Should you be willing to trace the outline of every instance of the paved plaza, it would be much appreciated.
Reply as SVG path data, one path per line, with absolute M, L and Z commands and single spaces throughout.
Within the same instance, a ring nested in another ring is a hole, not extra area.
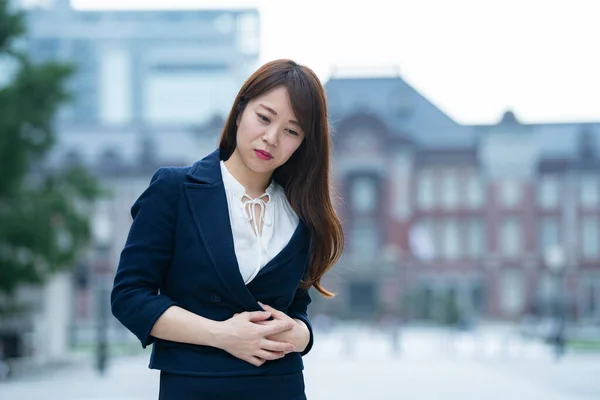
M 600 355 L 568 353 L 560 362 L 555 362 L 548 348 L 540 344 L 490 333 L 450 335 L 439 332 L 412 330 L 403 333 L 399 341 L 398 352 L 394 353 L 390 342 L 385 335 L 363 331 L 350 331 L 329 335 L 321 334 L 313 352 L 305 358 L 307 392 L 309 400 L 364 399 L 390 400 L 409 399 L 480 399 L 493 400 L 516 399 L 555 400 L 600 399 Z M 113 359 L 106 377 L 99 377 L 87 362 L 28 376 L 22 376 L 0 384 L 0 400 L 136 400 L 155 399 L 157 395 L 158 373 L 147 369 L 147 354 L 141 356 Z

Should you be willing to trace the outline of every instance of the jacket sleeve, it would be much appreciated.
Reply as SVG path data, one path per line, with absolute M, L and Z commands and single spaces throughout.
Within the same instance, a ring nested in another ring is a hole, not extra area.
M 308 306 L 311 302 L 311 298 L 308 290 L 306 289 L 298 288 L 296 292 L 293 300 L 288 310 L 288 316 L 292 318 L 298 319 L 304 322 L 308 328 L 310 333 L 310 337 L 308 345 L 305 349 L 301 354 L 303 356 L 307 354 L 312 348 L 314 340 L 313 330 L 312 325 L 308 317 L 307 310 Z
M 121 253 L 111 295 L 111 309 L 114 316 L 128 329 L 137 336 L 144 348 L 156 340 L 149 334 L 158 318 L 170 307 L 177 304 L 172 300 L 159 292 L 165 270 L 169 265 L 173 247 L 174 230 L 176 222 L 179 188 L 177 176 L 172 169 L 160 168 L 153 176 L 148 187 L 132 206 L 131 213 L 133 220 L 124 248 Z

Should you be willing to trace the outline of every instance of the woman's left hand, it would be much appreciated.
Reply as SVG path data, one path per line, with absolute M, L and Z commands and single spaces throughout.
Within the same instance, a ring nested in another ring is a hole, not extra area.
M 259 302 L 263 309 L 271 313 L 273 320 L 270 320 L 255 322 L 262 325 L 267 325 L 277 320 L 280 320 L 284 322 L 293 322 L 294 326 L 292 329 L 266 337 L 271 340 L 290 343 L 295 346 L 294 352 L 302 352 L 308 344 L 310 340 L 310 332 L 304 322 L 300 320 L 290 318 L 287 314 L 272 307 L 263 304 Z

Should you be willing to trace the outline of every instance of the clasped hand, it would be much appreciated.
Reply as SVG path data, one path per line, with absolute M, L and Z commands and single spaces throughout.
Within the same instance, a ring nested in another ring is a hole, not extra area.
M 235 315 L 222 323 L 223 331 L 217 334 L 217 343 L 219 347 L 236 357 L 257 366 L 261 366 L 268 360 L 276 360 L 295 350 L 295 346 L 286 340 L 289 335 L 285 332 L 291 332 L 297 324 L 296 322 L 285 314 L 270 307 L 262 305 L 266 311 L 246 312 Z M 272 317 L 272 320 L 267 320 Z

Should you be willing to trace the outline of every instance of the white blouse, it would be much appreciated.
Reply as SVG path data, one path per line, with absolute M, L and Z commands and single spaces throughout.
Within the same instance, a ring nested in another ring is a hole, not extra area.
M 244 186 L 235 179 L 228 170 L 222 160 L 220 164 L 227 199 L 235 251 L 241 274 L 245 283 L 248 284 L 268 262 L 281 252 L 290 240 L 298 225 L 299 219 L 289 203 L 282 187 L 272 181 L 265 193 L 257 198 L 253 199 L 246 193 Z M 261 221 L 263 225 L 261 232 L 258 228 Z M 261 215 L 256 214 L 257 204 Z

